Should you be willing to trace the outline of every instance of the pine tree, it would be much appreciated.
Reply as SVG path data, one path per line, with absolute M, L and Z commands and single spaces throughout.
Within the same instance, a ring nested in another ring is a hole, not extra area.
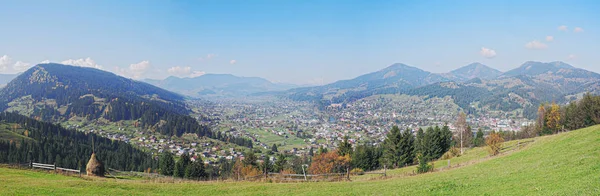
M 159 162 L 160 171 L 162 175 L 171 176 L 173 175 L 174 171 L 175 162 L 171 153 L 164 151 L 160 157 L 160 164 Z
M 285 155 L 281 154 L 279 154 L 273 166 L 273 170 L 276 172 L 281 172 L 284 168 L 286 164 L 286 159 Z
M 348 136 L 345 136 L 343 140 L 343 141 L 340 142 L 338 146 L 338 153 L 341 157 L 342 156 L 348 155 L 352 153 L 352 146 L 349 142 L 348 140 Z
M 481 128 L 479 128 L 476 134 L 476 136 L 473 141 L 474 145 L 474 146 L 478 147 L 483 145 L 484 143 L 484 134 Z
M 398 159 L 399 161 L 398 165 L 406 166 L 408 165 L 412 165 L 414 161 L 415 157 L 414 150 L 415 143 L 414 145 L 415 138 L 410 129 L 406 129 L 405 131 L 401 133 L 401 139 L 399 143 L 398 144 Z
M 401 135 L 399 128 L 397 126 L 393 126 L 391 130 L 388 133 L 384 142 L 385 149 L 384 150 L 384 156 L 383 158 L 384 164 L 396 167 L 400 166 L 399 164 L 400 160 L 398 155 L 400 151 L 399 146 Z

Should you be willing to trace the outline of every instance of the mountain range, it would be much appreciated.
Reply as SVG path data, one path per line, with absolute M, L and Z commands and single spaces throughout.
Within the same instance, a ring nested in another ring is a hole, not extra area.
M 205 74 L 200 76 L 191 78 L 183 78 L 171 76 L 163 80 L 146 79 L 144 82 L 175 92 L 192 97 L 219 96 L 227 96 L 231 97 L 242 96 L 263 92 L 288 90 L 299 86 L 291 84 L 281 84 L 273 83 L 265 79 L 257 77 L 241 77 L 228 74 Z
M 96 69 L 49 63 L 36 65 L 18 76 L 0 90 L 0 106 L 3 110 L 16 111 L 43 119 L 64 119 L 76 116 L 83 116 L 91 119 L 102 118 L 117 120 L 127 120 L 139 118 L 143 114 L 134 114 L 134 112 L 124 116 L 112 114 L 118 113 L 118 109 L 126 109 L 134 111 L 133 107 L 143 107 L 147 109 L 166 110 L 174 112 L 186 111 L 183 103 L 184 97 L 178 94 L 144 83 L 118 76 L 112 73 Z
M 394 64 L 384 69 L 348 80 L 343 80 L 326 85 L 313 87 L 291 89 L 280 94 L 293 100 L 308 101 L 316 101 L 323 106 L 334 103 L 346 103 L 374 95 L 385 94 L 404 94 L 434 97 L 450 97 L 465 110 L 472 112 L 488 110 L 514 111 L 521 109 L 524 116 L 530 117 L 534 116 L 538 105 L 547 102 L 555 102 L 564 103 L 573 100 L 587 92 L 595 94 L 600 93 L 600 74 L 577 68 L 563 62 L 552 62 L 546 63 L 529 61 L 514 69 L 503 73 L 480 63 L 473 63 L 447 73 L 438 74 L 429 72 L 403 64 Z

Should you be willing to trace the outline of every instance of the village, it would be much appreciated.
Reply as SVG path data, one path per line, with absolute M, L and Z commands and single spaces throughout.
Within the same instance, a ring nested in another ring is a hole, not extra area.
M 190 102 L 200 123 L 211 125 L 212 129 L 238 137 L 250 138 L 254 143 L 254 149 L 261 157 L 272 155 L 273 145 L 283 152 L 301 157 L 319 148 L 332 149 L 347 136 L 351 144 L 366 144 L 377 145 L 383 142 L 388 131 L 395 125 L 403 130 L 408 129 L 415 133 L 420 128 L 425 129 L 430 126 L 449 126 L 451 130 L 455 130 L 453 123 L 460 109 L 448 97 L 424 99 L 416 96 L 397 95 L 368 97 L 349 104 L 331 104 L 324 110 L 320 110 L 310 103 L 270 98 L 266 101 L 254 100 L 248 101 L 230 100 Z M 208 165 L 222 160 L 231 160 L 239 157 L 243 159 L 243 153 L 250 149 L 232 144 L 207 138 L 199 138 L 193 134 L 185 134 L 181 137 L 167 137 L 152 131 L 130 126 L 126 123 L 118 123 L 122 126 L 97 126 L 97 122 L 92 125 L 69 124 L 65 127 L 85 132 L 96 133 L 113 140 L 123 141 L 158 154 L 166 150 L 178 156 L 188 153 L 194 160 L 200 158 Z M 532 121 L 522 118 L 501 118 L 500 116 L 484 115 L 477 116 L 469 115 L 467 120 L 474 134 L 479 128 L 486 130 L 520 131 L 521 126 L 528 125 Z

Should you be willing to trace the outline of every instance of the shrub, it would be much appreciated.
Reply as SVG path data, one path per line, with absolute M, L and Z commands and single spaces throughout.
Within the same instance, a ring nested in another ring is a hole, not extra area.
M 428 164 L 427 160 L 426 159 L 423 155 L 419 154 L 418 153 L 417 158 L 419 163 L 417 167 L 417 173 L 426 173 L 434 170 L 432 169 L 434 168 L 432 164 Z
M 443 154 L 441 158 L 442 160 L 446 160 L 454 157 L 459 157 L 460 155 L 460 149 L 453 146 L 453 147 L 450 148 L 447 152 Z
M 364 170 L 360 168 L 355 168 L 353 169 L 349 172 L 353 175 L 364 175 Z
M 488 147 L 489 154 L 492 156 L 498 155 L 503 145 L 504 140 L 499 133 L 495 132 L 492 132 L 486 139 L 486 143 Z

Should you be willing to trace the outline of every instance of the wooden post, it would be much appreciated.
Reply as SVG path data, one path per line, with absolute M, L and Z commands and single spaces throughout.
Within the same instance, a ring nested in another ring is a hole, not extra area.
M 350 178 L 349 167 L 347 167 L 347 179 L 349 182 Z
M 31 159 L 30 160 L 29 165 L 30 169 L 33 169 L 33 163 Z
M 57 171 L 56 162 L 55 164 L 54 162 L 54 168 L 55 174 Z
M 383 176 L 386 177 L 386 173 L 387 169 L 386 165 L 384 163 L 384 172 Z
M 79 172 L 79 177 L 81 177 L 81 165 L 79 165 L 79 171 L 78 174 Z

